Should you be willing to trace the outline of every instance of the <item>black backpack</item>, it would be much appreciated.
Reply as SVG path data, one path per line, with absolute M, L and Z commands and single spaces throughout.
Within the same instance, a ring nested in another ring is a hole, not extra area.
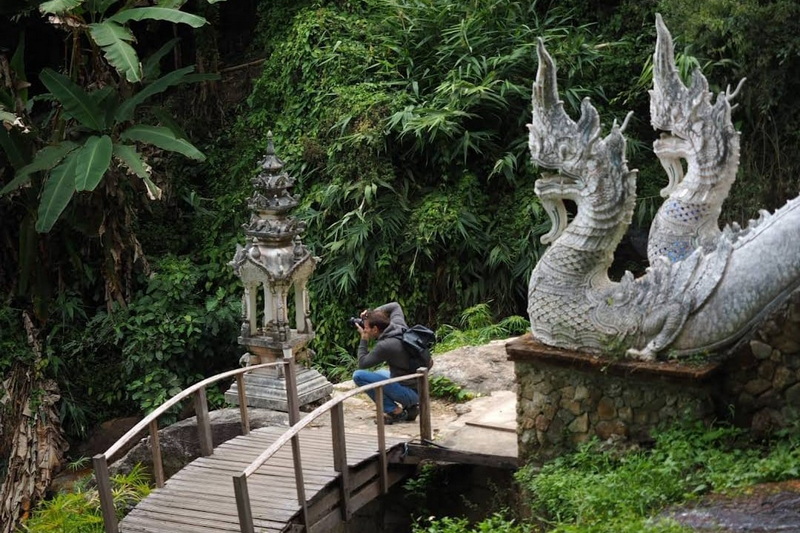
M 404 330 L 400 336 L 403 345 L 409 356 L 409 365 L 408 370 L 415 371 L 419 368 L 423 367 L 430 368 L 434 365 L 430 352 L 435 341 L 435 333 L 430 329 L 422 325 L 414 325 Z

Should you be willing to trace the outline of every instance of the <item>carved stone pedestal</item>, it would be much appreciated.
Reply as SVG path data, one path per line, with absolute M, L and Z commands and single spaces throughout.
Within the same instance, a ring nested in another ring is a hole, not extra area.
M 637 441 L 649 441 L 651 431 L 659 425 L 684 419 L 712 421 L 715 417 L 718 405 L 719 379 L 711 379 L 718 375 L 721 367 L 718 363 L 691 365 L 668 362 L 647 362 L 628 360 L 615 360 L 590 354 L 554 348 L 538 343 L 528 334 L 507 344 L 506 349 L 510 360 L 514 361 L 518 386 L 517 419 L 518 445 L 520 459 L 546 460 L 573 449 L 576 445 L 595 436 L 602 440 L 615 439 Z
M 288 357 L 293 357 L 297 384 L 298 407 L 329 397 L 333 389 L 332 384 L 316 370 L 300 364 L 310 359 L 312 352 L 305 347 L 312 337 L 291 330 L 286 341 L 278 341 L 262 337 L 239 337 L 239 343 L 247 347 L 249 352 L 243 357 L 249 360 L 250 364 L 262 364 L 284 360 L 284 353 Z M 283 365 L 256 370 L 243 376 L 248 406 L 288 412 L 288 407 L 285 374 Z M 235 381 L 225 395 L 226 400 L 234 405 L 239 405 L 238 386 Z
M 318 260 L 303 243 L 300 235 L 306 226 L 289 213 L 299 203 L 299 197 L 290 193 L 296 181 L 284 169 L 284 163 L 275 153 L 272 136 L 270 132 L 266 154 L 259 164 L 261 169 L 258 175 L 250 181 L 255 189 L 247 204 L 251 212 L 250 221 L 242 226 L 247 239 L 244 247 L 239 246 L 231 264 L 244 286 L 239 344 L 249 349 L 246 356 L 250 364 L 269 363 L 291 357 L 295 361 L 308 360 L 313 352 L 306 347 L 314 337 L 307 284 Z M 243 377 L 248 405 L 288 412 L 287 390 L 282 367 L 257 370 Z M 298 407 L 328 397 L 332 391 L 332 385 L 315 370 L 296 365 Z M 239 405 L 238 385 L 234 384 L 224 397 L 233 404 Z
M 248 406 L 286 412 L 288 412 L 288 405 L 286 393 L 286 385 L 283 372 L 276 368 L 268 368 L 255 371 L 244 376 L 244 383 Z M 298 405 L 301 406 L 327 398 L 331 395 L 333 388 L 332 384 L 316 370 L 296 364 L 298 399 Z M 238 387 L 235 381 L 225 395 L 226 400 L 233 405 L 239 405 Z

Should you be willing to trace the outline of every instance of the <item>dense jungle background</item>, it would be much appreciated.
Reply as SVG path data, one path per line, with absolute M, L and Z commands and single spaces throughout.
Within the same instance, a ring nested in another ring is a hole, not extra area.
M 800 182 L 800 6 L 793 0 L 577 0 L 520 2 L 511 0 L 256 0 L 198 1 L 4 0 L 0 7 L 0 371 L 4 381 L 0 401 L 0 473 L 4 478 L 29 452 L 14 447 L 18 429 L 34 418 L 53 465 L 62 459 L 62 427 L 68 440 L 78 440 L 102 420 L 147 410 L 198 378 L 237 366 L 241 288 L 229 265 L 249 214 L 246 203 L 270 130 L 302 201 L 294 214 L 308 224 L 302 240 L 322 259 L 310 283 L 317 367 L 335 382 L 350 374 L 357 338 L 345 319 L 361 309 L 393 300 L 401 301 L 411 322 L 454 325 L 465 309 L 487 303 L 495 321 L 525 313 L 527 279 L 542 250 L 538 239 L 550 225 L 532 189 L 537 173 L 526 152 L 531 86 L 536 74 L 535 40 L 542 37 L 559 66 L 559 85 L 569 112 L 576 115 L 581 98 L 590 96 L 607 128 L 631 110 L 635 113 L 627 131 L 630 167 L 639 169 L 637 218 L 618 256 L 618 268 L 641 272 L 645 262 L 637 251 L 668 179 L 651 151 L 648 93 L 658 11 L 674 35 L 682 74 L 701 67 L 716 93 L 746 77 L 734 118 L 743 135 L 740 173 L 722 213 L 725 220 L 743 222 L 797 194 Z

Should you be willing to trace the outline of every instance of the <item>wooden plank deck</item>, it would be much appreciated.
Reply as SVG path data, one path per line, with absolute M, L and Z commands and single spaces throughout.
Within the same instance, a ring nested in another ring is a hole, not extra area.
M 168 480 L 164 487 L 155 490 L 120 522 L 120 533 L 206 533 L 214 531 L 240 532 L 232 476 L 241 472 L 287 430 L 281 427 L 266 427 L 254 430 L 249 435 L 240 436 L 218 446 L 210 456 L 196 459 Z M 247 481 L 256 531 L 267 533 L 288 531 L 300 510 L 296 492 L 291 445 L 285 446 Z M 321 530 L 324 523 L 339 517 L 338 473 L 334 470 L 331 427 L 305 429 L 299 436 L 306 496 L 309 502 L 310 530 Z M 377 472 L 378 443 L 376 435 L 346 434 L 347 458 L 356 487 L 370 488 L 357 499 L 362 505 L 377 495 L 375 489 Z M 386 450 L 402 445 L 407 440 L 386 436 Z

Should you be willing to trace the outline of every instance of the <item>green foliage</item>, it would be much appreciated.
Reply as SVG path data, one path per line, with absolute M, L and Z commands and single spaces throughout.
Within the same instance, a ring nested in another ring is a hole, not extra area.
M 795 74 L 800 66 L 800 5 L 792 0 L 759 1 L 755 0 L 713 0 L 705 2 L 692 2 L 685 0 L 661 0 L 658 6 L 673 34 L 690 46 L 693 54 L 702 59 L 704 74 L 708 77 L 714 91 L 723 91 L 726 85 L 735 86 L 742 77 L 747 79 L 735 101 L 738 106 L 732 117 L 742 132 L 740 171 L 723 211 L 725 219 L 741 222 L 756 215 L 758 209 L 779 207 L 786 199 L 796 196 L 800 183 L 800 156 L 795 148 L 800 130 L 800 114 L 794 96 L 800 88 L 800 80 Z
M 562 62 L 562 72 L 568 75 L 562 86 L 572 108 L 577 109 L 580 99 L 594 91 L 580 85 L 580 76 L 591 76 L 602 54 L 602 48 L 592 39 L 590 26 L 578 24 L 569 12 L 556 8 L 548 10 L 536 2 L 483 1 L 470 3 L 436 0 L 432 1 L 400 0 L 390 3 L 395 15 L 388 21 L 401 31 L 388 32 L 388 45 L 396 54 L 397 70 L 407 86 L 410 102 L 390 118 L 389 125 L 398 132 L 401 140 L 408 139 L 413 142 L 407 149 L 418 154 L 438 172 L 471 161 L 470 168 L 491 176 L 498 172 L 511 182 L 519 182 L 520 176 L 514 170 L 523 168 L 527 157 L 523 135 L 533 74 L 536 39 L 543 38 Z
M 175 49 L 177 38 L 160 46 L 150 41 L 154 31 L 173 23 L 197 28 L 205 19 L 179 11 L 178 4 L 162 2 L 157 8 L 109 2 L 55 0 L 39 7 L 43 12 L 60 14 L 44 23 L 66 31 L 65 59 L 54 56 L 44 69 L 39 56 L 29 62 L 39 67 L 36 97 L 28 89 L 24 32 L 11 61 L 2 61 L 0 100 L 4 111 L 0 139 L 0 208 L 6 222 L 0 232 L 3 244 L 19 243 L 19 248 L 0 255 L 0 291 L 17 306 L 33 310 L 44 341 L 43 372 L 59 381 L 62 422 L 70 437 L 82 437 L 90 426 L 108 417 L 151 408 L 184 386 L 238 360 L 235 332 L 238 303 L 229 291 L 233 277 L 225 268 L 228 256 L 202 247 L 192 249 L 191 259 L 150 258 L 157 270 L 153 276 L 139 236 L 146 232 L 145 242 L 159 244 L 155 251 L 188 250 L 192 243 L 184 232 L 189 217 L 205 215 L 197 203 L 180 207 L 172 195 L 186 192 L 186 165 L 173 180 L 167 154 L 174 151 L 198 162 L 204 158 L 180 127 L 155 104 L 170 88 L 219 77 L 196 73 L 193 65 L 162 74 L 163 59 Z M 0 334 L 0 342 L 25 336 L 19 320 Z M 0 355 L 0 370 L 6 370 L 8 362 Z M 159 48 L 148 57 L 139 56 L 154 47 Z M 162 198 L 167 207 L 148 203 Z M 135 43 L 133 34 L 149 37 Z M 209 393 L 219 403 L 219 394 Z
M 161 192 L 152 182 L 146 170 L 147 166 L 133 145 L 126 145 L 125 141 L 148 143 L 165 150 L 177 152 L 194 159 L 202 160 L 204 156 L 190 143 L 167 128 L 139 124 L 125 129 L 125 123 L 131 118 L 136 106 L 130 103 L 142 103 L 148 97 L 166 89 L 170 84 L 163 79 L 155 80 L 145 95 L 135 99 L 123 100 L 127 105 L 123 109 L 119 97 L 106 88 L 87 92 L 68 77 L 46 68 L 40 75 L 40 79 L 50 92 L 48 96 L 62 105 L 65 116 L 76 120 L 77 125 L 67 119 L 58 129 L 71 136 L 72 142 L 58 138 L 38 151 L 33 157 L 32 162 L 20 169 L 19 175 L 1 191 L 7 193 L 28 183 L 34 171 L 50 171 L 44 181 L 43 192 L 36 224 L 37 231 L 48 233 L 70 202 L 75 192 L 95 190 L 107 172 L 111 171 L 112 152 L 120 158 L 120 162 L 143 180 L 147 190 L 152 197 L 159 197 Z M 173 83 L 180 83 L 194 68 L 183 69 L 179 77 L 172 76 Z
M 759 483 L 797 478 L 800 461 L 800 441 L 796 435 L 774 442 L 768 450 L 749 440 L 744 430 L 723 426 L 704 427 L 701 423 L 662 431 L 655 436 L 654 449 L 623 452 L 603 451 L 596 439 L 582 446 L 578 451 L 545 464 L 539 472 L 529 466 L 519 472 L 518 478 L 532 494 L 532 508 L 535 515 L 554 526 L 552 531 L 577 532 L 657 531 L 662 532 L 683 531 L 670 521 L 654 522 L 648 518 L 668 505 L 682 502 L 711 491 L 721 492 Z
M 164 152 L 176 152 L 198 161 L 204 157 L 171 122 L 160 115 L 152 102 L 173 86 L 214 78 L 194 73 L 194 65 L 161 75 L 158 63 L 177 43 L 175 39 L 143 61 L 132 45 L 134 35 L 128 25 L 135 25 L 138 33 L 150 29 L 145 23 L 171 22 L 196 26 L 204 20 L 164 4 L 154 9 L 104 2 L 54 0 L 38 6 L 43 14 L 54 14 L 44 24 L 66 31 L 63 65 L 50 63 L 45 67 L 38 56 L 29 63 L 38 66 L 36 94 L 29 90 L 25 32 L 21 36 L 11 61 L 3 62 L 0 102 L 4 109 L 13 110 L 13 120 L 3 114 L 4 126 L 0 135 L 0 207 L 4 216 L 3 243 L 19 243 L 19 248 L 3 256 L 3 291 L 10 291 L 35 312 L 39 327 L 47 331 L 55 293 L 68 290 L 81 293 L 86 304 L 123 305 L 133 292 L 135 269 L 148 270 L 137 234 L 137 217 L 149 200 L 161 198 L 166 185 L 163 174 L 153 173 L 153 167 L 163 166 Z
M 5 374 L 11 367 L 15 361 L 33 361 L 33 354 L 27 343 L 22 325 L 22 314 L 19 309 L 15 309 L 9 306 L 0 306 L 0 376 Z
M 525 307 L 527 279 L 540 251 L 537 237 L 546 231 L 547 219 L 533 192 L 534 173 L 527 163 L 525 124 L 529 113 L 530 83 L 535 77 L 534 47 L 537 37 L 544 34 L 566 66 L 571 105 L 587 94 L 602 98 L 602 93 L 587 89 L 610 45 L 594 40 L 591 28 L 571 18 L 570 13 L 523 2 L 394 1 L 389 3 L 372 0 L 345 8 L 321 2 L 274 8 L 292 18 L 282 26 L 265 17 L 261 47 L 270 50 L 260 78 L 233 128 L 219 136 L 208 157 L 215 176 L 228 177 L 212 186 L 217 190 L 209 195 L 225 211 L 219 227 L 246 216 L 241 202 L 271 129 L 279 155 L 287 162 L 287 170 L 298 179 L 297 191 L 303 200 L 296 213 L 308 226 L 303 239 L 322 260 L 310 282 L 311 299 L 318 329 L 314 347 L 323 370 L 332 374 L 342 362 L 341 353 L 352 352 L 358 339 L 342 320 L 361 309 L 396 300 L 402 304 L 410 321 L 436 326 L 463 309 L 492 299 L 493 311 L 502 317 L 521 312 Z M 238 153 L 234 162 L 225 154 Z
M 435 489 L 436 486 L 443 481 L 443 477 L 441 469 L 435 463 L 426 462 L 420 466 L 415 476 L 408 479 L 403 486 L 405 493 L 405 500 L 409 502 L 415 508 L 417 513 L 424 516 L 431 513 L 427 506 L 427 497 L 430 491 Z
M 41 533 L 49 531 L 63 533 L 102 533 L 104 530 L 99 498 L 96 488 L 87 488 L 89 477 L 77 484 L 72 492 L 61 492 L 38 506 L 29 519 L 23 523 L 22 531 Z M 112 495 L 118 518 L 122 518 L 123 514 L 147 496 L 151 489 L 149 477 L 140 465 L 136 465 L 129 474 L 119 474 L 111 477 Z
M 214 292 L 200 270 L 187 259 L 166 257 L 155 268 L 156 272 L 148 281 L 147 288 L 135 297 L 127 308 L 108 316 L 107 326 L 113 328 L 116 345 L 120 348 L 122 376 L 126 393 L 145 412 L 152 410 L 186 386 L 221 368 L 228 368 L 237 358 L 237 319 L 240 313 L 240 300 L 220 286 Z
M 432 376 L 429 381 L 429 387 L 431 396 L 435 398 L 445 399 L 451 401 L 459 403 L 470 401 L 475 398 L 474 394 L 466 390 L 461 386 L 444 376 Z
M 493 322 L 492 312 L 488 303 L 482 303 L 473 306 L 463 311 L 460 318 L 460 328 L 446 324 L 441 326 L 437 331 L 437 338 L 440 339 L 434 347 L 434 353 L 443 353 L 464 346 L 473 346 L 485 344 L 492 340 L 506 338 L 525 333 L 530 327 L 529 319 L 519 316 L 513 315 L 505 318 L 496 323 Z
M 89 426 L 110 416 L 151 410 L 190 384 L 234 365 L 240 354 L 236 339 L 240 309 L 240 300 L 231 280 L 219 276 L 218 267 L 200 268 L 187 258 L 166 256 L 153 266 L 154 273 L 147 279 L 144 289 L 134 296 L 127 307 L 115 309 L 113 313 L 98 312 L 81 329 L 57 332 L 47 340 L 48 371 L 57 378 L 61 386 L 66 427 L 70 434 L 78 436 Z M 221 397 L 212 390 L 207 393 L 213 405 L 221 405 Z
M 471 525 L 466 518 L 457 518 L 447 517 L 425 520 L 419 520 L 413 525 L 412 533 L 524 533 L 530 531 L 529 526 L 522 524 L 518 524 L 513 520 L 509 520 L 501 513 L 496 513 L 491 516 L 481 521 Z

